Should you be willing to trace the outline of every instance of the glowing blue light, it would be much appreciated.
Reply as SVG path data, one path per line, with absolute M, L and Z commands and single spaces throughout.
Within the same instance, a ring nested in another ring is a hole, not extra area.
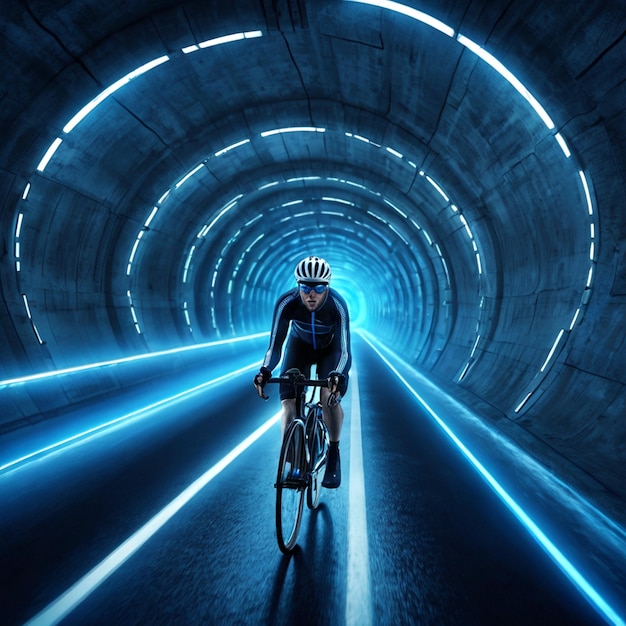
M 347 137 L 351 137 L 360 141 L 371 145 L 378 148 L 383 147 L 379 144 L 363 136 L 356 134 L 351 133 L 349 132 L 344 133 Z
M 311 127 L 285 127 L 261 132 L 260 134 L 263 138 L 278 134 L 297 132 L 310 132 L 323 133 L 327 130 L 325 128 Z
M 46 446 L 0 466 L 0 472 L 24 463 L 35 458 L 39 458 L 51 452 L 64 448 L 79 441 L 83 441 L 87 438 L 134 418 L 142 417 L 155 410 L 160 409 L 209 387 L 217 384 L 259 366 L 257 362 L 237 370 L 160 400 L 118 417 Z
M 248 39 L 260 37 L 262 36 L 262 31 L 258 30 L 256 31 L 252 31 L 235 33 L 206 40 L 197 44 L 190 45 L 182 48 L 182 52 L 186 54 L 202 49 L 211 47 L 244 39 Z
M 432 27 L 450 37 L 454 37 L 454 30 L 444 23 L 425 13 L 390 0 L 349 0 L 347 1 L 357 2 L 391 10 L 398 13 L 405 15 Z
M 585 174 L 582 170 L 578 173 L 584 190 L 589 215 L 593 215 L 594 211 L 588 184 Z
M 561 340 L 564 334 L 564 330 L 562 328 L 558 334 L 556 339 L 546 359 L 540 369 L 541 372 L 543 372 L 553 356 L 557 347 Z
M 22 294 L 23 301 L 26 311 L 27 315 L 29 319 L 32 319 L 32 315 L 30 309 L 30 308 L 26 294 Z
M 248 143 L 250 143 L 250 139 L 244 139 L 228 146 L 216 152 L 215 151 L 214 157 L 218 157 L 230 151 Z
M 156 214 L 158 210 L 158 206 L 155 206 L 146 220 L 144 224 L 144 228 L 148 228 L 151 222 Z
M 420 174 L 424 175 L 426 179 L 437 192 L 443 197 L 446 202 L 449 202 L 450 198 L 448 196 L 438 184 L 428 175 L 423 174 L 423 172 L 420 172 Z
M 267 336 L 270 332 L 264 332 L 245 336 L 220 340 L 189 346 L 185 346 L 166 350 L 136 355 L 78 366 L 40 373 L 17 378 L 7 379 L 0 381 L 0 387 L 16 384 L 21 384 L 68 374 L 100 368 L 114 365 L 170 355 L 195 350 L 212 348 L 212 347 L 254 340 Z M 22 295 L 29 313 L 26 296 Z
M 271 187 L 276 186 L 279 184 L 279 181 L 272 181 L 272 182 L 265 184 L 259 187 L 258 186 L 258 190 L 264 190 Z
M 523 84 L 497 59 L 483 48 L 460 33 L 457 37 L 457 41 L 466 47 L 487 63 L 512 85 L 518 92 L 531 106 L 539 116 L 548 129 L 552 130 L 555 126 L 552 120 L 545 110 Z
M 232 42 L 237 41 L 244 39 L 244 34 L 241 32 L 215 38 L 201 42 L 198 45 L 199 48 L 205 48 Z
M 404 219 L 408 218 L 408 215 L 404 212 L 402 211 L 396 206 L 391 202 L 385 198 L 382 200 L 395 211 L 400 214 Z
M 194 254 L 196 248 L 194 244 L 190 250 L 187 257 L 184 267 L 183 278 L 183 283 L 185 283 L 187 279 L 187 276 L 189 268 L 191 264 L 192 258 Z
M 262 239 L 264 238 L 265 234 L 263 233 L 257 237 L 246 249 L 245 252 L 248 253 L 249 253 L 252 248 Z
M 560 133 L 556 133 L 555 138 L 557 141 L 566 158 L 570 158 L 571 154 L 571 153 L 564 139 Z
M 200 163 L 175 184 L 175 188 L 177 189 L 181 186 L 188 180 L 204 166 L 204 163 Z
M 137 237 L 132 248 L 128 263 L 129 266 L 132 265 L 140 240 L 140 237 Z
M 519 412 L 525 405 L 533 393 L 533 391 L 529 391 L 523 399 L 514 410 L 515 413 L 519 413 Z
M 237 204 L 238 200 L 242 198 L 244 194 L 239 194 L 228 203 L 224 206 L 214 219 L 210 222 L 204 235 L 206 235 L 221 218 Z
M 410 246 L 409 242 L 408 242 L 402 234 L 390 223 L 386 225 L 408 246 Z
M 459 218 L 461 221 L 470 239 L 473 239 L 473 235 L 468 224 L 468 223 L 463 214 L 459 214 Z
M 354 207 L 355 205 L 354 203 L 343 199 L 339 198 L 324 196 L 321 199 L 325 201 L 338 203 Z
M 481 276 L 482 274 L 482 267 L 480 254 L 476 253 L 475 257 L 476 257 L 477 264 L 478 268 L 478 272 Z
M 37 171 L 43 172 L 54 154 L 61 144 L 63 140 L 60 138 L 56 138 L 50 146 L 44 155 L 37 167 Z
M 458 32 L 456 39 L 459 43 L 475 54 L 494 69 L 515 88 L 518 93 L 526 100 L 544 123 L 549 130 L 555 129 L 554 123 L 548 114 L 535 98 L 516 76 L 511 73 L 501 62 L 479 45 Z M 397 12 L 422 22 L 451 37 L 455 36 L 455 30 L 429 15 L 396 2 L 385 0 L 346 0 L 385 8 Z M 559 134 L 556 138 L 565 155 L 569 157 L 569 151 L 562 137 Z
M 100 104 L 119 89 L 135 78 L 168 61 L 170 56 L 164 55 L 153 60 L 141 66 L 120 79 L 101 92 L 97 97 L 92 100 L 75 115 L 63 128 L 64 133 L 69 133 L 91 112 Z

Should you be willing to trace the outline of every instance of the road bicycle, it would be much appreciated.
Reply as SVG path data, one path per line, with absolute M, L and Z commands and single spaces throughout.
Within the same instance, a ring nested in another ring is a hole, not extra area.
M 323 414 L 321 402 L 313 400 L 318 387 L 328 387 L 328 381 L 307 379 L 298 369 L 290 369 L 281 376 L 269 378 L 268 383 L 285 383 L 293 385 L 296 397 L 296 416 L 287 427 L 284 434 L 279 459 L 276 483 L 276 531 L 278 544 L 281 551 L 288 554 L 295 547 L 301 523 L 305 493 L 308 508 L 315 509 L 319 503 L 322 479 L 320 474 L 326 463 L 329 446 L 329 437 Z M 307 387 L 313 387 L 309 401 L 306 400 Z

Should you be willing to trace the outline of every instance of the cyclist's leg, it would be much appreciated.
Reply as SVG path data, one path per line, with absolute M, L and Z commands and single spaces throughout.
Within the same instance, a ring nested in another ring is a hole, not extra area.
M 284 436 L 286 429 L 287 425 L 292 421 L 295 416 L 296 408 L 296 403 L 295 399 L 286 399 L 281 401 L 282 406 L 281 427 L 281 435 Z
M 328 429 L 331 442 L 339 442 L 344 419 L 344 414 L 342 406 L 340 403 L 333 406 L 328 406 L 328 402 L 329 392 L 327 388 L 322 388 L 320 393 L 324 416 L 324 419 Z
M 344 413 L 341 404 L 337 404 L 328 407 L 329 390 L 322 387 L 321 394 L 322 407 L 329 434 L 330 443 L 325 474 L 322 485 L 327 488 L 336 488 L 340 486 L 341 480 L 341 468 L 339 446 L 344 417 Z M 320 359 L 318 363 L 318 378 L 326 378 L 335 367 L 340 357 L 339 347 L 331 344 L 330 348 Z M 339 390 L 342 398 L 347 390 L 348 378 L 347 374 Z
M 311 361 L 309 354 L 310 350 L 307 344 L 303 342 L 291 334 L 288 339 L 281 367 L 281 375 L 291 368 L 296 368 L 308 377 L 310 373 Z M 281 383 L 280 388 L 280 397 L 283 411 L 281 425 L 283 436 L 287 426 L 295 416 L 296 412 L 296 407 L 295 392 L 292 385 Z
M 320 394 L 325 421 L 329 432 L 329 437 L 331 442 L 339 442 L 344 419 L 344 414 L 343 409 L 340 403 L 332 407 L 328 406 L 329 389 L 325 388 L 321 388 Z M 320 358 L 317 365 L 318 373 L 318 378 L 327 378 L 330 372 L 333 371 L 340 357 L 339 347 L 334 340 L 329 347 Z M 347 390 L 349 376 L 345 374 L 345 379 L 339 389 L 342 398 Z

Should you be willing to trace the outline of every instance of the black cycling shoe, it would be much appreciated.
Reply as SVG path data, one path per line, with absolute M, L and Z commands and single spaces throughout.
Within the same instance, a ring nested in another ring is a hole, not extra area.
M 329 451 L 328 456 L 324 478 L 322 484 L 323 487 L 331 489 L 339 487 L 341 482 L 341 467 L 339 449 L 338 445 L 331 444 Z

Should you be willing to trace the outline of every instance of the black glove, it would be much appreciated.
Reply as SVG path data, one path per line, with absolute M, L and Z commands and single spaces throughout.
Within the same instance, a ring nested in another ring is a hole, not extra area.
M 331 395 L 337 395 L 339 386 L 344 384 L 345 376 L 337 371 L 331 371 L 328 376 L 328 385 L 329 391 Z
M 260 397 L 266 399 L 266 397 L 262 391 L 263 388 L 267 382 L 271 377 L 272 373 L 269 369 L 265 367 L 261 367 L 259 373 L 253 378 L 253 383 Z

